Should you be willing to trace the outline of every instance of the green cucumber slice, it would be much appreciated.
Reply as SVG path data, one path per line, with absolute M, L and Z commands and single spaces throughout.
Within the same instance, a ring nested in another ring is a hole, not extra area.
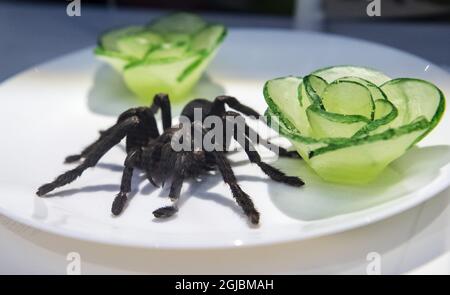
M 149 52 L 148 53 L 146 59 L 148 61 L 153 60 L 173 58 L 181 58 L 187 54 L 189 50 L 189 43 L 183 43 L 165 43 L 155 48 Z
M 430 125 L 426 119 L 423 119 L 418 122 L 403 126 L 397 129 L 391 129 L 379 134 L 358 139 L 349 139 L 346 143 L 328 146 L 317 149 L 313 152 L 309 161 L 312 168 L 326 181 L 350 184 L 359 184 L 368 183 L 378 176 L 387 165 L 402 155 L 415 142 L 417 138 L 422 136 L 428 129 Z
M 221 25 L 210 25 L 196 34 L 192 40 L 191 50 L 196 51 L 202 51 L 209 52 L 214 49 L 217 45 L 222 42 L 225 37 L 227 32 L 225 27 Z
M 171 58 L 154 61 L 132 63 L 125 67 L 124 74 L 125 81 L 131 90 L 136 93 L 137 96 L 150 101 L 154 95 L 161 92 L 169 94 L 169 97 L 176 99 L 186 93 L 186 88 L 193 86 L 191 85 L 180 82 L 179 78 L 185 70 L 203 58 L 203 55 L 196 54 L 185 58 L 179 59 L 180 58 L 171 59 Z
M 122 73 L 124 67 L 128 64 L 133 60 L 131 57 L 123 55 L 122 53 L 113 51 L 108 51 L 104 49 L 101 47 L 97 47 L 94 51 L 95 55 L 101 60 L 107 63 L 108 64 L 119 73 Z
M 337 80 L 328 85 L 323 92 L 322 99 L 322 103 L 325 109 L 330 112 L 346 115 L 356 115 L 363 116 L 367 118 L 373 118 L 374 104 L 372 96 L 368 88 L 358 82 Z
M 381 73 L 364 68 L 350 67 L 337 67 L 317 71 L 303 79 L 294 77 L 285 77 L 267 81 L 264 88 L 264 96 L 268 106 L 266 113 L 268 124 L 290 140 L 309 166 L 327 181 L 352 184 L 369 182 L 379 175 L 383 169 L 426 135 L 437 125 L 443 114 L 445 107 L 445 99 L 443 94 L 435 85 L 422 80 L 406 78 L 391 80 Z M 362 73 L 363 77 L 348 77 L 349 72 Z M 361 97 L 365 100 L 364 107 L 357 107 Z M 340 88 L 342 84 L 349 86 L 349 93 Z M 349 108 L 343 108 L 345 99 L 345 104 L 350 104 Z M 351 84 L 357 85 L 358 93 Z M 341 113 L 330 113 L 331 109 Z
M 330 83 L 341 78 L 350 77 L 357 77 L 363 79 L 372 83 L 379 86 L 386 82 L 392 79 L 381 72 L 367 67 L 360 67 L 354 66 L 344 65 L 342 66 L 337 66 L 324 68 L 313 72 L 312 74 L 320 77 L 329 83 Z
M 361 78 L 357 77 L 342 77 L 344 78 L 339 78 L 338 81 L 351 81 L 359 83 L 367 87 L 371 94 L 374 101 L 381 99 L 387 99 L 386 95 L 384 93 L 378 86 L 371 82 Z
M 197 15 L 189 13 L 181 12 L 183 13 L 176 13 L 166 16 L 157 19 L 151 23 L 147 26 L 149 30 L 156 32 L 160 34 L 165 34 L 178 33 L 192 35 L 204 28 L 207 24 L 202 18 Z
M 370 120 L 363 116 L 358 116 L 354 115 L 350 116 L 327 112 L 322 109 L 316 105 L 312 105 L 306 109 L 306 113 L 315 138 L 344 137 L 351 137 L 370 122 Z
M 147 102 L 153 98 L 155 94 L 163 92 L 169 94 L 172 101 L 176 101 L 185 98 L 200 78 L 205 69 L 217 52 L 217 48 L 209 54 L 195 53 L 191 53 L 181 58 L 170 58 L 155 60 L 142 61 L 131 63 L 125 67 L 124 74 L 125 81 L 128 86 L 138 97 Z
M 167 33 L 163 35 L 164 41 L 167 43 L 174 43 L 178 44 L 183 43 L 189 44 L 191 41 L 191 35 L 182 33 Z
M 131 57 L 140 59 L 143 58 L 152 46 L 156 46 L 163 42 L 163 38 L 155 33 L 146 31 L 140 32 L 122 37 L 117 40 L 117 49 L 124 54 Z
M 287 128 L 292 130 L 297 129 L 303 134 L 309 135 L 311 132 L 305 109 L 300 104 L 298 97 L 299 88 L 302 83 L 302 78 L 290 76 L 288 77 L 283 77 L 271 80 L 265 83 L 263 91 L 266 102 L 274 114 L 277 115 Z
M 316 139 L 301 135 L 298 131 L 285 124 L 289 121 L 283 120 L 283 115 L 280 113 L 277 114 L 273 107 L 269 107 L 264 114 L 268 126 L 269 126 L 280 134 L 288 138 L 305 161 L 309 161 L 309 154 L 314 150 L 328 145 L 329 139 Z
M 107 32 L 100 37 L 99 46 L 94 50 L 97 56 L 108 63 L 123 75 L 126 84 L 130 90 L 147 103 L 156 93 L 165 92 L 169 94 L 172 100 L 178 100 L 184 98 L 198 81 L 209 63 L 214 57 L 227 32 L 224 26 L 216 24 L 207 24 L 203 19 L 196 15 L 188 13 L 177 13 L 159 18 L 146 26 L 132 26 Z
M 375 101 L 375 107 L 374 120 L 379 120 L 383 119 L 387 117 L 392 113 L 397 111 L 396 107 L 389 101 L 384 99 L 379 99 Z
M 396 107 L 389 101 L 385 99 L 379 99 L 375 101 L 375 107 L 374 120 L 362 128 L 355 134 L 352 136 L 357 137 L 369 134 L 371 135 L 383 132 L 391 127 L 390 123 L 397 117 L 398 111 Z
M 391 126 L 395 127 L 410 123 L 418 117 L 423 116 L 431 122 L 431 128 L 434 128 L 437 124 L 442 116 L 445 108 L 445 99 L 441 90 L 429 82 L 420 79 L 404 78 L 399 78 L 387 82 L 381 86 L 381 88 L 391 102 L 396 106 L 399 114 Z
M 122 28 L 110 30 L 100 35 L 98 42 L 100 47 L 107 51 L 120 51 L 117 45 L 117 42 L 120 38 L 138 33 L 143 31 L 144 27 L 142 26 L 130 26 Z
M 299 153 L 313 170 L 323 179 L 330 182 L 349 184 L 362 184 L 367 183 L 375 179 L 387 165 L 400 156 L 409 148 L 414 144 L 415 140 L 428 130 L 430 123 L 424 118 L 410 124 L 397 129 L 389 129 L 382 133 L 370 136 L 355 138 L 326 138 L 319 140 L 302 136 L 294 131 L 287 129 L 277 116 L 273 114 L 269 107 L 265 114 L 269 125 L 290 140 Z M 385 148 L 389 145 L 389 149 Z
M 328 84 L 324 79 L 318 76 L 314 75 L 309 75 L 303 78 L 303 83 L 304 85 L 302 90 L 300 91 L 301 95 L 299 99 L 301 105 L 306 104 L 316 104 L 322 106 L 322 101 L 321 97 Z

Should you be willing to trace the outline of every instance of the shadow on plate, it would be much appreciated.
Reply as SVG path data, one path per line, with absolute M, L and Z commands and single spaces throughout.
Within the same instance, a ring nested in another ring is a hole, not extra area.
M 297 175 L 304 179 L 306 184 L 303 188 L 297 189 L 273 182 L 268 188 L 272 201 L 277 208 L 287 215 L 295 219 L 307 221 L 318 220 L 358 211 L 372 207 L 395 199 L 415 191 L 433 181 L 438 174 L 440 169 L 450 162 L 450 146 L 441 145 L 421 148 L 415 147 L 387 167 L 377 180 L 367 185 L 353 186 L 335 184 L 322 181 L 304 162 L 280 158 L 274 165 L 278 167 L 290 175 Z
M 103 65 L 96 70 L 93 84 L 88 94 L 88 107 L 92 112 L 103 115 L 112 116 L 117 116 L 124 111 L 130 108 L 142 105 L 142 103 L 127 88 L 121 76 L 107 65 Z M 224 88 L 211 80 L 209 76 L 205 74 L 194 88 L 190 95 L 186 99 L 186 101 L 195 98 L 204 98 L 211 99 L 219 95 L 224 94 Z M 184 105 L 184 103 L 179 104 L 173 104 L 173 113 L 177 115 Z

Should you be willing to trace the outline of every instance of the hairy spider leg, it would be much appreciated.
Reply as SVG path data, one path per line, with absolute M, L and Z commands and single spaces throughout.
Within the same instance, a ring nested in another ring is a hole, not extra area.
M 170 102 L 170 101 L 167 94 L 161 93 L 155 95 L 152 105 L 150 107 L 151 111 L 155 114 L 157 113 L 159 109 L 161 109 L 162 117 L 163 129 L 164 131 L 171 127 L 172 123 L 171 107 Z
M 190 163 L 187 162 L 188 157 L 187 157 L 182 153 L 177 153 L 175 162 L 172 164 L 170 160 L 163 164 L 172 165 L 174 172 L 172 176 L 169 197 L 173 202 L 177 202 L 179 199 L 186 172 L 186 166 L 193 165 L 197 164 L 193 161 Z M 174 205 L 162 207 L 153 211 L 153 215 L 157 218 L 166 218 L 170 217 L 175 214 L 178 210 L 176 204 L 172 204 Z M 165 151 L 170 152 L 169 149 L 171 149 L 170 145 L 166 145 Z M 169 158 L 164 156 L 163 156 L 164 159 Z M 168 170 L 169 166 L 165 168 Z
M 90 145 L 83 149 L 81 153 L 77 154 L 71 155 L 65 158 L 65 163 L 72 163 L 78 161 L 86 156 L 105 135 L 109 133 L 114 126 L 123 121 L 127 119 L 140 113 L 145 112 L 147 108 L 143 107 L 137 108 L 131 108 L 120 114 L 115 125 L 112 126 L 106 130 L 100 132 L 100 137 Z M 171 127 L 172 119 L 171 112 L 171 108 L 170 101 L 167 95 L 162 93 L 160 94 L 156 94 L 150 107 L 151 112 L 155 115 L 160 108 L 162 112 L 163 129 L 165 130 Z M 155 133 L 154 131 L 149 133 Z
M 184 178 L 183 174 L 178 172 L 173 176 L 169 194 L 169 198 L 174 202 L 176 202 L 179 198 Z M 153 215 L 157 218 L 167 218 L 173 216 L 178 210 L 177 206 L 174 204 L 175 205 L 165 206 L 157 209 L 153 211 Z
M 115 124 L 107 129 L 103 131 L 100 131 L 100 135 L 98 139 L 88 146 L 82 150 L 80 154 L 76 154 L 67 156 L 65 159 L 64 163 L 67 163 L 65 164 L 76 162 L 87 156 L 102 139 L 105 136 L 111 132 L 117 125 L 118 124 L 131 117 L 136 115 L 138 111 L 138 109 L 136 108 L 132 108 L 127 110 L 120 114 Z
M 215 98 L 212 104 L 211 108 L 210 115 L 215 115 L 221 117 L 225 112 L 225 104 L 229 106 L 231 108 L 237 111 L 242 113 L 247 116 L 252 116 L 256 118 L 260 117 L 259 113 L 253 109 L 239 102 L 235 97 L 222 95 Z
M 136 114 L 140 121 L 140 124 L 133 129 L 127 134 L 126 139 L 126 152 L 128 153 L 136 149 L 147 146 L 150 140 L 158 138 L 160 135 L 154 114 L 149 107 L 144 107 L 142 108 L 138 108 Z
M 257 164 L 265 174 L 275 181 L 285 183 L 294 186 L 302 186 L 304 183 L 300 178 L 292 176 L 288 176 L 276 168 L 262 161 L 260 155 L 255 149 L 249 138 L 250 136 L 248 127 L 246 123 L 244 125 L 244 135 L 242 139 L 238 135 L 237 125 L 234 126 L 233 135 L 234 139 L 243 147 L 250 161 L 251 162 Z M 246 118 L 235 112 L 227 111 L 224 118 L 231 116 L 236 118 L 240 118 L 244 123 Z
M 131 185 L 133 173 L 134 168 L 140 159 L 141 149 L 136 149 L 129 152 L 124 162 L 124 168 L 121 182 L 120 191 L 115 198 L 113 202 L 111 210 L 112 214 L 116 216 L 120 214 L 123 210 L 128 201 L 128 194 L 131 190 Z
M 163 161 L 169 163 L 173 169 L 175 171 L 172 176 L 171 185 L 169 195 L 169 197 L 175 204 L 171 206 L 166 206 L 158 209 L 153 212 L 154 216 L 158 218 L 165 218 L 170 217 L 178 211 L 176 203 L 179 199 L 184 179 L 194 175 L 201 174 L 203 171 L 212 169 L 212 165 L 211 167 L 208 162 L 204 151 L 192 151 L 186 154 L 182 152 L 178 153 L 177 154 L 175 163 L 170 163 L 172 161 Z M 192 175 L 192 168 L 195 167 L 196 172 Z M 202 128 L 202 134 L 204 129 L 199 125 L 193 128 Z M 172 148 L 168 145 L 166 145 L 167 149 L 168 150 Z M 163 156 L 164 160 L 168 157 Z M 191 172 L 186 170 L 191 169 Z
M 246 215 L 252 224 L 258 224 L 259 220 L 259 214 L 255 208 L 253 203 L 248 195 L 244 192 L 242 190 L 238 184 L 228 160 L 223 156 L 222 152 L 213 151 L 211 152 L 214 163 L 219 169 L 225 182 L 230 186 L 233 196 L 238 204 L 243 210 Z M 183 153 L 178 153 L 176 162 L 173 164 L 175 173 L 173 174 L 169 197 L 174 201 L 178 200 L 183 182 L 186 174 L 190 174 L 185 171 L 186 167 L 193 167 L 197 164 L 199 169 L 206 169 L 206 166 L 202 165 L 200 161 L 196 160 L 195 155 L 196 151 L 191 151 L 190 154 L 183 155 Z M 153 213 L 156 218 L 167 218 L 173 216 L 178 210 L 177 205 L 175 205 L 158 208 Z M 192 128 L 205 134 L 207 132 L 200 122 L 192 122 Z M 200 153 L 205 151 L 197 151 Z
M 286 149 L 280 146 L 273 143 L 269 140 L 265 139 L 259 135 L 256 131 L 245 123 L 245 131 L 247 135 L 254 145 L 255 144 L 259 144 L 272 151 L 278 151 L 278 155 L 281 157 L 292 158 L 297 158 L 302 159 L 300 155 L 295 151 L 289 151 Z M 232 115 L 230 116 L 235 116 L 236 113 L 232 112 L 231 111 Z
M 211 115 L 222 116 L 225 112 L 225 104 L 231 108 L 248 116 L 252 116 L 256 118 L 256 119 L 260 117 L 259 113 L 253 109 L 239 102 L 235 97 L 227 96 L 219 96 L 215 98 L 212 104 L 211 111 L 210 110 Z M 278 155 L 281 157 L 300 158 L 300 155 L 295 151 L 288 151 L 284 148 L 276 145 L 272 143 L 268 140 L 261 138 L 253 129 L 249 128 L 249 132 L 256 133 L 256 139 L 258 143 L 264 146 L 269 149 L 272 147 L 278 149 Z M 251 137 L 252 140 L 255 137 Z
M 223 178 L 224 182 L 228 184 L 231 190 L 232 194 L 234 198 L 238 204 L 243 210 L 245 214 L 249 219 L 252 224 L 258 224 L 260 215 L 256 209 L 253 202 L 250 197 L 250 196 L 245 193 L 238 184 L 236 178 L 229 162 L 225 156 L 223 152 L 213 151 L 212 154 L 214 155 L 215 161 L 220 172 Z
M 230 164 L 228 160 L 225 156 L 223 152 L 217 151 L 212 151 L 211 153 L 214 161 L 220 172 L 223 178 L 224 182 L 228 184 L 231 190 L 233 196 L 237 203 L 243 210 L 245 214 L 249 219 L 252 224 L 258 225 L 260 213 L 256 210 L 252 200 L 241 188 L 238 184 L 235 176 Z M 174 206 L 167 206 L 156 210 L 156 213 L 160 215 L 163 213 L 165 214 L 169 213 L 176 213 L 172 211 L 178 209 Z M 207 132 L 200 122 L 193 122 L 192 124 L 193 128 L 201 132 L 204 136 Z M 183 160 L 179 162 L 180 167 L 185 167 Z M 178 189 L 182 189 L 177 187 L 178 183 L 175 183 L 175 188 L 177 193 L 179 193 Z M 192 158 L 187 158 L 187 160 L 191 159 Z
M 169 194 L 169 198 L 174 202 L 178 200 L 180 195 L 182 186 L 184 179 L 183 173 L 176 173 L 173 178 L 172 181 L 170 190 Z
M 59 176 L 52 182 L 42 185 L 36 193 L 39 196 L 45 195 L 56 188 L 63 186 L 72 182 L 82 174 L 87 169 L 96 165 L 102 156 L 118 143 L 126 136 L 128 132 L 139 124 L 139 119 L 137 116 L 133 116 L 115 125 L 110 132 L 103 137 L 95 146 L 87 156 L 83 162 L 75 168 L 64 173 Z
M 80 154 L 76 154 L 67 156 L 64 161 L 65 164 L 73 163 L 78 161 L 85 157 L 94 147 L 102 138 L 103 136 L 109 132 L 111 128 L 115 126 L 116 124 L 106 130 L 98 132 L 100 133 L 100 134 L 99 138 L 91 144 L 83 149 Z

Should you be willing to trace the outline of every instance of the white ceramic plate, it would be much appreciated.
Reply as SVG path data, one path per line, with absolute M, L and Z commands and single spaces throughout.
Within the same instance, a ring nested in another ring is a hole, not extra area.
M 311 238 L 365 225 L 401 212 L 430 198 L 449 185 L 450 138 L 447 133 L 450 128 L 449 115 L 445 115 L 439 126 L 417 147 L 392 164 L 375 183 L 365 186 L 342 186 L 325 183 L 307 169 L 301 161 L 281 160 L 274 163 L 290 174 L 300 175 L 307 184 L 302 188 L 294 188 L 271 181 L 256 167 L 248 163 L 242 151 L 231 156 L 241 186 L 253 199 L 262 215 L 260 228 L 251 228 L 233 200 L 228 188 L 218 175 L 205 177 L 203 182 L 185 184 L 181 198 L 181 208 L 176 217 L 165 221 L 155 221 L 151 213 L 155 209 L 170 203 L 167 197 L 168 191 L 155 189 L 140 176 L 135 177 L 133 183 L 133 197 L 125 212 L 119 218 L 113 218 L 110 213 L 111 203 L 119 188 L 124 152 L 120 146 L 110 151 L 96 168 L 86 171 L 80 179 L 58 190 L 48 198 L 39 198 L 34 195 L 37 187 L 68 168 L 62 162 L 65 156 L 79 151 L 97 137 L 97 131 L 112 124 L 117 114 L 136 103 L 113 71 L 94 59 L 91 48 L 55 60 L 34 68 L 7 81 L 0 86 L 0 135 L 2 133 L 0 183 L 0 212 L 13 219 L 37 228 L 66 236 L 105 243 L 145 247 L 172 248 L 211 248 L 259 245 Z M 265 108 L 262 92 L 263 83 L 270 78 L 288 75 L 304 75 L 315 69 L 331 65 L 350 64 L 374 67 L 393 77 L 415 77 L 429 80 L 438 85 L 449 96 L 450 76 L 429 62 L 400 51 L 366 42 L 329 35 L 270 30 L 231 30 L 220 52 L 193 95 L 209 97 L 224 93 L 236 96 L 244 102 L 262 112 Z M 264 152 L 265 160 L 271 162 L 275 161 L 269 152 Z

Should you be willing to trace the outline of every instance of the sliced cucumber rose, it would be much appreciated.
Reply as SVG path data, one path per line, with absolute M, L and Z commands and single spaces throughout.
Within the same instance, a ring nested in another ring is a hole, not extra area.
M 145 26 L 131 26 L 109 31 L 100 36 L 95 53 L 98 57 L 108 63 L 123 76 L 125 82 L 129 89 L 147 103 L 157 93 L 164 92 L 169 94 L 172 100 L 183 99 L 198 81 L 209 63 L 214 57 L 227 32 L 223 25 L 207 23 L 197 15 L 186 13 L 176 13 L 158 19 Z
M 271 80 L 264 85 L 264 96 L 268 106 L 266 113 L 269 124 L 290 140 L 309 166 L 326 181 L 351 184 L 367 183 L 376 178 L 391 162 L 399 157 L 431 131 L 438 123 L 442 116 L 445 108 L 445 99 L 441 90 L 431 83 L 423 80 L 407 78 L 391 79 L 382 73 L 367 68 L 348 66 L 339 66 L 318 70 L 303 78 L 290 76 Z

